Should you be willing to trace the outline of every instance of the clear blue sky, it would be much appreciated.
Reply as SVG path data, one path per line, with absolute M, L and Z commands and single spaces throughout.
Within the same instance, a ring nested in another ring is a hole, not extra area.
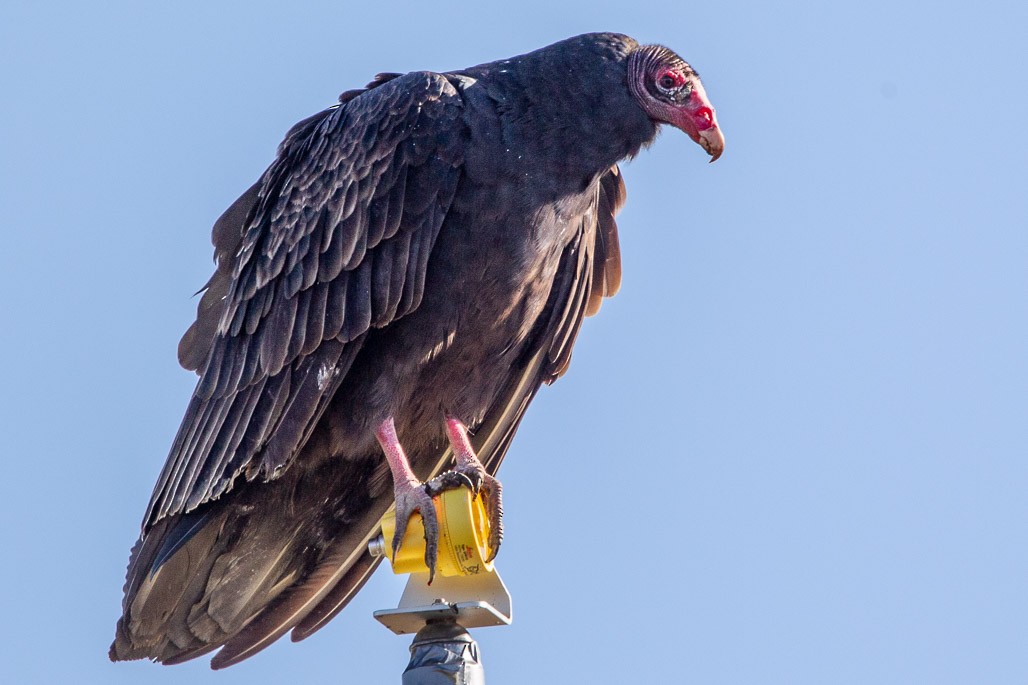
M 753 2 L 285 3 L 42 3 L 7 0 L 0 11 L 0 353 L 3 363 L 0 503 L 3 602 L 1 680 L 6 683 L 398 683 L 409 640 L 393 636 L 371 619 L 371 610 L 394 606 L 403 583 L 382 570 L 347 611 L 307 643 L 280 643 L 246 663 L 212 675 L 204 660 L 173 668 L 107 662 L 129 547 L 195 379 L 176 365 L 175 349 L 211 269 L 210 224 L 263 171 L 287 127 L 382 71 L 456 68 L 524 52 L 580 32 L 612 29 L 675 48 L 701 72 L 729 144 L 714 166 L 688 138 L 671 130 L 624 169 L 630 200 L 620 219 L 625 280 L 622 292 L 584 327 L 569 374 L 537 397 L 504 467 L 508 536 L 498 562 L 516 601 L 513 627 L 478 630 L 491 684 L 542 682 L 834 683 L 1028 683 L 1028 90 L 1024 87 L 1026 3 Z M 536 649 L 552 639 L 564 649 Z

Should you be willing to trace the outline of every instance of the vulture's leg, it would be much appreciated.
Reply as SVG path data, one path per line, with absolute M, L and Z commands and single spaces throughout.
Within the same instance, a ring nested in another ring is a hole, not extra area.
M 396 507 L 396 520 L 395 533 L 391 544 L 395 556 L 403 539 L 410 516 L 416 511 L 421 514 L 424 526 L 426 543 L 425 562 L 429 569 L 429 583 L 434 575 L 437 560 L 439 532 L 435 509 L 427 487 L 418 480 L 411 469 L 406 455 L 397 437 L 393 418 L 389 417 L 376 430 L 376 436 L 391 470 L 394 484 L 394 495 Z
M 502 539 L 502 485 L 497 479 L 489 475 L 476 454 L 468 436 L 468 430 L 460 420 L 447 414 L 446 419 L 447 435 L 455 456 L 456 465 L 454 469 L 443 473 L 425 484 L 426 491 L 433 496 L 442 491 L 466 485 L 477 494 L 481 491 L 488 512 L 490 523 L 490 534 L 488 542 L 490 550 L 489 562 L 495 557 Z

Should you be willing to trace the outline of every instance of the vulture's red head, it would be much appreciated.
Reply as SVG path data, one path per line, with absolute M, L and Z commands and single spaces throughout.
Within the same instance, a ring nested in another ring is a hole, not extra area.
M 724 150 L 724 138 L 719 128 L 714 109 L 708 100 L 698 74 L 685 61 L 672 51 L 660 45 L 638 46 L 629 56 L 628 67 L 629 84 L 633 94 L 650 117 L 657 122 L 670 124 L 682 130 L 711 155 L 711 163 L 719 158 Z

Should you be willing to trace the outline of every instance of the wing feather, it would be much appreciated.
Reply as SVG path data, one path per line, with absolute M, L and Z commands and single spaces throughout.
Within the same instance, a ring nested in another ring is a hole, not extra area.
M 626 189 L 618 167 L 614 165 L 601 180 L 597 211 L 596 254 L 593 264 L 593 286 L 591 290 L 586 315 L 590 316 L 598 312 L 603 299 L 615 295 L 620 288 L 621 280 L 621 267 L 620 250 L 615 216 L 626 200 Z
M 507 451 L 527 407 L 542 384 L 551 383 L 566 371 L 570 362 L 571 351 L 585 317 L 595 312 L 590 310 L 593 304 L 615 293 L 620 280 L 621 269 L 615 217 L 623 202 L 625 191 L 618 167 L 614 166 L 600 178 L 596 203 L 582 218 L 576 235 L 563 252 L 546 308 L 550 315 L 541 317 L 521 360 L 513 366 L 506 382 L 473 439 L 478 455 L 490 473 L 495 473 Z M 604 272 L 611 274 L 602 281 L 596 277 L 597 264 L 603 264 Z

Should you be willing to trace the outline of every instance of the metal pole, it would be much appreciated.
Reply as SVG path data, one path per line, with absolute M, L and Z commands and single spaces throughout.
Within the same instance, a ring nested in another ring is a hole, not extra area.
M 480 659 L 478 645 L 463 626 L 458 623 L 454 617 L 443 617 L 436 619 L 431 619 L 417 633 L 410 647 L 411 659 L 402 676 L 402 685 L 485 685 L 484 667 Z

